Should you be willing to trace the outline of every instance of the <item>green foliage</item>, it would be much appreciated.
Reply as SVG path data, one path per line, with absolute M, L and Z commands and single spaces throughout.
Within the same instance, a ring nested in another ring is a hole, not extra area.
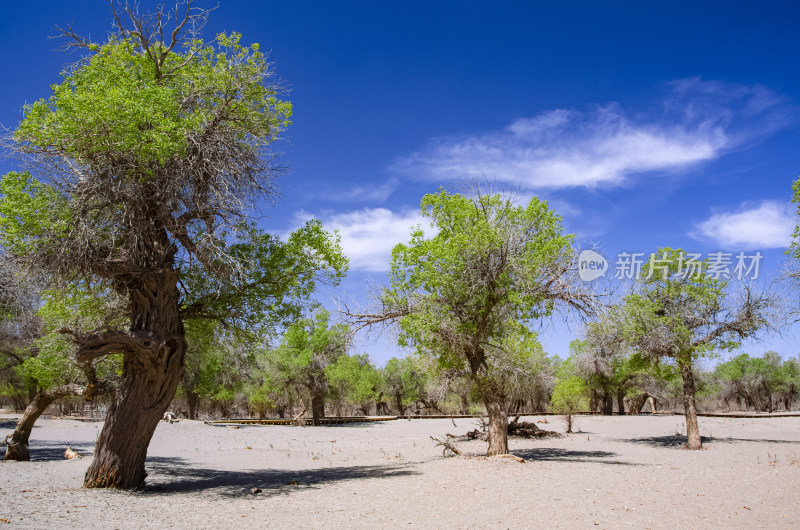
M 343 355 L 325 368 L 325 373 L 331 386 L 337 389 L 344 399 L 356 405 L 366 404 L 377 400 L 383 380 L 380 373 L 370 361 L 367 354 L 361 355 Z
M 51 186 L 39 182 L 26 172 L 9 172 L 0 179 L 0 245 L 13 255 L 29 255 L 33 250 L 35 245 L 52 244 L 51 238 L 67 237 L 67 222 L 70 216 L 66 200 Z
M 67 285 L 62 288 L 48 288 L 42 294 L 43 303 L 37 312 L 41 322 L 38 338 L 35 342 L 33 351 L 17 369 L 20 375 L 34 386 L 44 390 L 57 386 L 84 380 L 85 374 L 74 358 L 75 347 L 70 336 L 60 333 L 58 329 L 67 326 L 80 332 L 87 332 L 104 322 L 110 325 L 125 324 L 125 319 L 117 315 L 109 315 L 109 306 L 115 298 L 114 294 L 108 291 L 92 287 L 85 283 Z M 94 362 L 97 379 L 108 381 L 118 378 L 121 373 L 121 355 L 112 355 Z
M 64 81 L 53 86 L 52 96 L 24 107 L 25 118 L 14 135 L 22 143 L 49 149 L 56 145 L 59 152 L 84 164 L 101 157 L 126 157 L 136 168 L 162 166 L 172 159 L 185 157 L 189 149 L 188 138 L 204 129 L 219 108 L 229 107 L 229 118 L 218 125 L 235 128 L 234 133 L 243 138 L 271 138 L 279 128 L 287 126 L 291 115 L 291 104 L 278 99 L 273 89 L 259 82 L 268 70 L 266 58 L 257 45 L 243 47 L 238 34 L 219 34 L 211 46 L 199 40 L 189 41 L 182 53 L 169 53 L 160 73 L 148 54 L 141 53 L 134 41 L 114 39 L 96 49 L 94 53 L 63 73 Z M 184 97 L 190 94 L 204 95 L 187 105 Z M 228 91 L 243 85 L 246 94 L 233 94 Z
M 386 392 L 392 396 L 399 413 L 403 414 L 405 407 L 423 400 L 426 394 L 426 386 L 430 377 L 414 358 L 408 356 L 400 359 L 394 357 L 388 360 L 383 369 L 383 377 L 386 387 Z
M 551 399 L 551 407 L 553 412 L 557 414 L 568 415 L 572 415 L 589 410 L 589 404 L 588 387 L 585 381 L 577 376 L 571 375 L 567 375 L 556 382 Z
M 290 234 L 284 243 L 278 236 L 248 227 L 248 237 L 229 246 L 229 255 L 240 267 L 240 273 L 230 276 L 210 274 L 204 266 L 196 262 L 182 269 L 182 285 L 185 293 L 183 314 L 187 319 L 208 318 L 219 320 L 252 334 L 271 335 L 278 326 L 286 326 L 299 319 L 303 310 L 308 308 L 319 283 L 336 285 L 346 274 L 349 262 L 342 252 L 339 235 L 326 231 L 319 221 L 313 220 Z
M 732 325 L 732 319 L 742 316 L 725 314 L 727 281 L 705 274 L 707 263 L 701 262 L 699 267 L 691 271 L 686 263 L 686 254 L 682 249 L 660 248 L 642 269 L 639 291 L 626 297 L 624 309 L 627 313 L 626 330 L 627 337 L 644 355 L 675 358 L 681 364 L 686 364 L 699 357 L 713 355 L 718 352 L 738 348 L 740 338 L 753 334 L 761 324 L 758 313 L 752 312 L 753 318 Z
M 508 323 L 535 320 L 551 313 L 553 304 L 540 285 L 547 269 L 570 254 L 572 236 L 562 234 L 560 218 L 548 208 L 547 203 L 534 198 L 523 209 L 498 195 L 481 195 L 473 200 L 459 194 L 450 194 L 442 190 L 422 198 L 421 211 L 438 233 L 427 239 L 421 229 L 413 230 L 410 243 L 397 245 L 392 253 L 391 288 L 385 293 L 388 304 L 399 306 L 413 305 L 413 311 L 401 319 L 400 345 L 416 344 L 420 353 L 433 352 L 444 365 L 459 367 L 466 361 L 465 352 L 473 343 L 504 336 Z
M 298 321 L 287 328 L 280 346 L 264 354 L 265 373 L 269 374 L 265 379 L 265 386 L 272 392 L 290 386 L 303 389 L 311 394 L 328 392 L 328 378 L 325 370 L 346 353 L 349 339 L 349 329 L 343 324 L 329 325 L 329 312 L 320 309 L 313 317 Z

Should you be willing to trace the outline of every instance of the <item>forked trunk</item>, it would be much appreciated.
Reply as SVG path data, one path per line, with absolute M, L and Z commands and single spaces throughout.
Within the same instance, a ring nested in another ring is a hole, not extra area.
M 95 448 L 95 456 L 85 475 L 84 486 L 89 488 L 100 487 L 130 489 L 143 486 L 145 477 L 145 461 L 149 444 L 156 427 L 171 403 L 183 374 L 186 348 L 185 333 L 179 313 L 177 282 L 178 274 L 174 270 L 144 275 L 131 279 L 127 284 L 131 307 L 131 336 L 139 340 L 137 346 L 124 351 L 122 381 L 111 405 Z
M 647 393 L 643 393 L 633 397 L 629 400 L 628 415 L 640 414 L 643 408 L 649 397 Z
M 312 419 L 313 425 L 317 426 L 321 424 L 320 420 L 325 417 L 325 402 L 323 393 L 315 393 L 312 397 Z
M 683 383 L 683 396 L 687 437 L 686 449 L 701 449 L 702 445 L 697 418 L 697 412 L 695 404 L 695 386 L 691 361 L 681 363 L 681 372 Z
M 493 456 L 508 453 L 508 417 L 507 412 L 502 400 L 485 399 L 485 404 L 487 411 L 489 423 L 488 427 L 489 441 L 489 446 L 487 452 L 487 456 Z
M 83 388 L 75 385 L 69 385 L 48 391 L 40 391 L 36 393 L 24 412 L 13 433 L 6 438 L 7 447 L 4 460 L 30 461 L 29 448 L 29 438 L 35 423 L 42 413 L 56 400 L 67 395 L 77 395 L 83 392 Z

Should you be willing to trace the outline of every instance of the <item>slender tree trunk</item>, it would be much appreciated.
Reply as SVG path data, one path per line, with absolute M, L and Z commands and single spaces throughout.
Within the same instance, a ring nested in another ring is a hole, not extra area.
M 320 420 L 325 417 L 325 402 L 323 393 L 315 393 L 312 397 L 312 419 L 313 425 L 317 426 L 320 425 Z
M 131 347 L 124 352 L 122 381 L 108 412 L 104 426 L 97 441 L 94 458 L 85 475 L 84 486 L 88 488 L 103 487 L 130 489 L 143 486 L 145 477 L 145 461 L 149 444 L 156 427 L 171 403 L 184 372 L 186 345 L 184 327 L 179 314 L 178 273 L 172 270 L 131 276 L 126 282 L 130 302 L 131 320 L 131 336 L 138 339 L 138 347 Z
M 75 385 L 68 385 L 47 391 L 40 391 L 36 393 L 24 412 L 13 433 L 6 438 L 7 447 L 4 460 L 30 461 L 29 448 L 29 438 L 35 423 L 42 413 L 56 400 L 67 395 L 77 395 L 82 393 L 84 389 Z
M 590 412 L 599 412 L 600 409 L 599 405 L 599 401 L 598 394 L 596 390 L 592 389 L 590 393 Z
M 625 410 L 624 399 L 626 391 L 621 388 L 617 390 L 617 399 L 618 415 L 625 415 Z
M 689 449 L 701 449 L 702 445 L 697 418 L 697 412 L 695 404 L 695 386 L 693 372 L 691 362 L 681 363 L 681 372 L 683 383 L 683 397 L 685 413 L 685 419 L 687 435 L 687 442 L 686 447 Z
M 199 400 L 199 395 L 193 391 L 187 390 L 186 393 L 187 404 L 189 409 L 189 420 L 197 420 L 197 408 Z
M 656 414 L 657 412 L 657 408 L 656 401 L 654 397 L 650 396 L 648 399 L 651 408 L 651 412 L 652 414 Z

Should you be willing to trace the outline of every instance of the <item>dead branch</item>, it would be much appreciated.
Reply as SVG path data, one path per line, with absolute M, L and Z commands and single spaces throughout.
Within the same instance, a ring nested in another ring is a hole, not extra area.
M 307 410 L 305 406 L 304 406 L 300 413 L 293 417 L 292 422 L 293 425 L 298 426 L 305 426 L 306 424 L 305 419 L 304 421 L 303 417 Z
M 443 456 L 448 456 L 448 451 L 452 453 L 455 456 L 463 456 L 463 453 L 452 443 L 448 439 L 444 437 L 440 437 L 430 436 L 430 439 L 434 441 L 436 446 L 441 446 L 443 449 Z

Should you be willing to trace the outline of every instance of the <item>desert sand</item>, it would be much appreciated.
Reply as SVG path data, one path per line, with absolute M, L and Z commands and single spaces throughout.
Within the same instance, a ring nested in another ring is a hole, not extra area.
M 147 488 L 137 492 L 81 489 L 82 477 L 90 461 L 93 445 L 102 423 L 67 420 L 40 420 L 31 437 L 31 462 L 0 462 L 0 518 L 14 526 L 44 528 L 141 528 L 300 527 L 323 528 L 409 527 L 638 528 L 800 527 L 800 417 L 757 419 L 701 418 L 701 431 L 706 438 L 704 451 L 681 450 L 682 416 L 628 416 L 624 417 L 578 417 L 577 426 L 582 432 L 554 438 L 510 439 L 511 452 L 527 460 L 523 464 L 509 459 L 445 458 L 428 436 L 450 433 L 460 435 L 475 427 L 473 419 L 421 420 L 313 427 L 208 425 L 194 420 L 159 424 L 149 450 Z M 460 442 L 458 447 L 477 456 L 485 450 L 485 441 Z M 0 437 L 13 430 L 12 415 L 0 416 Z M 564 431 L 561 419 L 550 417 L 544 428 Z M 63 459 L 68 445 L 86 457 L 73 460 Z

